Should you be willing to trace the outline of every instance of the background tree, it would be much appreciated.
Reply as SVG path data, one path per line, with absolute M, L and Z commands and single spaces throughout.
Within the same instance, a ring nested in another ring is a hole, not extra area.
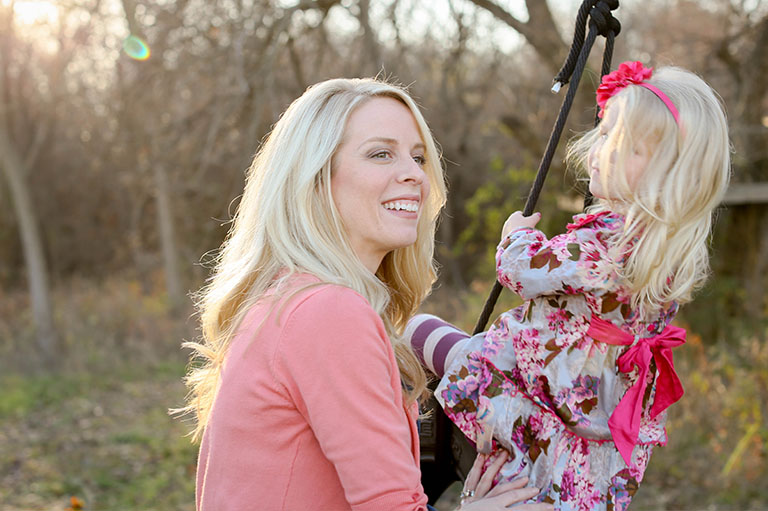
M 186 359 L 179 342 L 198 336 L 188 293 L 204 283 L 242 191 L 245 170 L 280 113 L 311 84 L 334 76 L 384 76 L 410 86 L 442 148 L 450 199 L 439 228 L 437 254 L 442 268 L 438 287 L 424 307 L 470 329 L 494 277 L 493 253 L 505 216 L 523 205 L 564 94 L 550 94 L 551 80 L 565 57 L 579 1 L 506 0 L 184 0 L 155 2 L 87 0 L 0 0 L 0 384 L 5 390 L 0 396 L 0 503 L 17 509 L 61 509 L 77 494 L 93 509 L 190 509 L 196 453 L 182 436 L 186 426 L 168 419 L 165 409 L 181 404 L 184 391 L 180 382 Z M 690 328 L 689 343 L 676 358 L 688 395 L 670 418 L 670 446 L 657 453 L 632 509 L 763 509 L 768 501 L 768 469 L 766 300 L 768 237 L 766 203 L 743 203 L 735 193 L 722 208 L 713 241 L 714 275 L 706 289 L 677 319 Z M 756 185 L 768 182 L 767 2 L 756 0 L 622 0 L 616 15 L 622 24 L 613 60 L 639 59 L 652 67 L 675 63 L 699 73 L 719 91 L 728 110 L 733 143 L 734 181 Z M 581 205 L 582 179 L 565 169 L 558 153 L 538 204 L 545 232 L 557 233 Z M 597 41 L 562 140 L 591 127 L 602 43 Z M 148 58 L 124 44 L 131 33 L 149 47 Z M 44 356 L 60 365 L 50 376 L 38 370 Z
M 20 238 L 27 283 L 36 332 L 38 352 L 45 365 L 53 366 L 59 348 L 59 339 L 54 325 L 50 294 L 49 273 L 39 222 L 38 209 L 30 192 L 29 175 L 39 162 L 40 148 L 47 143 L 56 119 L 51 113 L 63 87 L 63 71 L 68 64 L 75 47 L 84 34 L 85 26 L 78 27 L 74 35 L 67 33 L 69 27 L 64 23 L 51 41 L 55 48 L 47 59 L 37 60 L 33 44 L 17 36 L 15 31 L 13 2 L 7 6 L 0 6 L 0 117 L 0 164 L 9 189 Z M 63 19 L 68 21 L 67 12 L 62 12 Z

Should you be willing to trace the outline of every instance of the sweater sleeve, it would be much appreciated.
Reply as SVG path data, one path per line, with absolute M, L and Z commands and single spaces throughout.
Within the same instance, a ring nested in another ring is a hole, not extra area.
M 285 321 L 282 338 L 274 361 L 276 374 L 282 375 L 284 384 L 297 408 L 311 427 L 327 459 L 334 465 L 351 509 L 362 511 L 385 510 L 425 510 L 427 499 L 420 482 L 420 472 L 412 448 L 410 418 L 404 409 L 399 377 L 393 351 L 381 319 L 364 298 L 352 290 L 338 286 L 324 286 L 293 307 Z

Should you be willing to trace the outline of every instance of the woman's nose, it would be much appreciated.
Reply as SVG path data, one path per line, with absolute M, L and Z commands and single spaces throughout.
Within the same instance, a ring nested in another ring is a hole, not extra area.
M 424 181 L 425 173 L 422 168 L 412 157 L 408 156 L 405 160 L 400 170 L 399 179 L 398 180 L 402 182 L 412 182 L 419 185 Z

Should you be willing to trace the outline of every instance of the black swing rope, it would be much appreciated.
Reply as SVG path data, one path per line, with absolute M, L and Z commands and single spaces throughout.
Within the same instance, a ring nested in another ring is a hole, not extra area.
M 565 62 L 554 80 L 553 92 L 557 92 L 561 86 L 571 82 L 551 134 L 523 212 L 527 217 L 532 213 L 541 191 L 577 90 L 588 56 L 598 35 L 604 36 L 606 40 L 601 71 L 601 77 L 610 71 L 615 36 L 621 31 L 620 23 L 612 16 L 612 11 L 619 7 L 619 0 L 583 0 L 577 15 L 573 41 Z M 420 431 L 422 483 L 432 505 L 453 481 L 465 478 L 475 458 L 474 448 L 459 430 L 447 417 L 432 396 L 427 406 L 436 412 L 422 422 Z M 475 327 L 475 334 L 484 330 L 502 289 L 501 285 L 496 281 Z M 591 197 L 587 192 L 585 206 L 589 204 Z M 596 111 L 595 126 L 599 122 Z M 586 28 L 589 19 L 588 35 Z
M 559 91 L 560 86 L 572 82 L 563 101 L 558 117 L 552 131 L 533 184 L 530 190 L 523 212 L 523 216 L 529 216 L 533 213 L 557 147 L 591 49 L 598 35 L 603 35 L 606 39 L 601 70 L 601 77 L 610 72 L 615 36 L 619 34 L 621 26 L 618 20 L 612 16 L 612 11 L 619 7 L 619 0 L 584 0 L 577 15 L 573 41 L 567 58 L 554 80 L 553 92 Z M 496 280 L 476 324 L 473 335 L 484 331 L 502 289 L 501 284 Z M 590 204 L 591 198 L 588 192 L 585 198 L 585 205 Z M 589 31 L 585 40 L 586 24 L 589 17 Z M 599 122 L 596 112 L 595 125 Z

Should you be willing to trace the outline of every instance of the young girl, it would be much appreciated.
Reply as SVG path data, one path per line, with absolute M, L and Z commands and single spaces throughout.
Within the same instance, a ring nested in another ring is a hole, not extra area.
M 548 240 L 535 226 L 541 215 L 512 214 L 505 224 L 496 257 L 498 280 L 523 298 L 524 304 L 499 316 L 488 331 L 472 337 L 435 317 L 421 314 L 410 321 L 406 333 L 428 367 L 442 378 L 435 394 L 447 414 L 482 453 L 507 449 L 510 457 L 501 472 L 504 477 L 528 476 L 532 485 L 543 488 L 537 500 L 554 503 L 557 510 L 626 509 L 645 471 L 653 446 L 666 444 L 665 409 L 684 394 L 673 365 L 672 348 L 684 344 L 685 330 L 670 325 L 679 305 L 691 300 L 693 291 L 703 283 L 708 273 L 707 241 L 715 208 L 721 200 L 729 181 L 729 145 L 725 115 L 717 94 L 696 75 L 671 66 L 654 72 L 638 62 L 627 62 L 603 79 L 596 95 L 603 119 L 599 126 L 569 146 L 568 159 L 586 168 L 597 203 L 567 225 L 567 231 Z

